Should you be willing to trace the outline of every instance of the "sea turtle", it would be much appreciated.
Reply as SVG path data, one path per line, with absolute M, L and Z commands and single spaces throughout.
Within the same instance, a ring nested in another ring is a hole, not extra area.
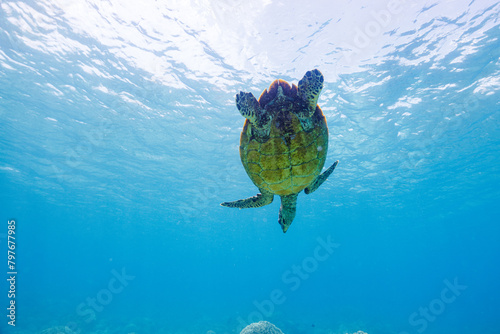
M 242 116 L 246 118 L 240 138 L 240 157 L 245 170 L 252 181 L 259 189 L 261 193 L 246 199 L 221 203 L 222 206 L 238 208 L 253 208 L 271 204 L 275 195 L 281 196 L 281 205 L 279 215 L 279 223 L 285 233 L 295 217 L 297 196 L 303 189 L 307 195 L 314 192 L 328 177 L 336 167 L 338 160 L 320 175 L 327 155 L 328 141 L 328 130 L 326 120 L 317 102 L 320 93 L 323 87 L 324 77 L 318 69 L 307 72 L 297 85 L 290 86 L 286 81 L 278 79 L 271 84 L 268 90 L 264 90 L 258 101 L 251 93 L 240 92 L 236 97 L 236 105 Z

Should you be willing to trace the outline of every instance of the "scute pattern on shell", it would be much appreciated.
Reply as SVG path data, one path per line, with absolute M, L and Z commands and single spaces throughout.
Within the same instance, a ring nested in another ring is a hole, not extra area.
M 325 162 L 328 145 L 328 130 L 325 118 L 319 106 L 316 106 L 315 112 L 312 117 L 314 126 L 311 131 L 304 131 L 298 118 L 294 112 L 298 108 L 304 108 L 304 103 L 297 95 L 297 87 L 282 80 L 276 80 L 271 85 L 269 89 L 264 91 L 259 100 L 260 106 L 273 115 L 269 139 L 264 142 L 253 134 L 251 123 L 246 119 L 240 140 L 240 153 L 241 159 L 247 173 L 256 186 L 260 189 L 269 191 L 277 195 L 287 195 L 298 193 L 315 180 L 320 173 Z M 279 85 L 283 88 L 283 94 L 289 98 L 287 103 L 276 103 L 271 106 L 270 102 L 276 97 Z

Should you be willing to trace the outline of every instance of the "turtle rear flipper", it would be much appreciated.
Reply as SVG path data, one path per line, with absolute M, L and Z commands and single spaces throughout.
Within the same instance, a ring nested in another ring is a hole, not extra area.
M 307 72 L 304 76 L 298 83 L 298 95 L 300 99 L 305 103 L 304 107 L 296 111 L 296 114 L 298 117 L 304 130 L 309 132 L 314 126 L 311 117 L 312 117 L 316 109 L 318 99 L 321 91 L 323 87 L 324 78 L 322 74 L 319 70 L 315 69 Z
M 272 193 L 266 192 L 262 192 L 252 197 L 235 201 L 229 202 L 224 202 L 220 204 L 221 206 L 244 209 L 245 208 L 255 208 L 264 206 L 272 203 L 274 196 Z
M 266 138 L 269 136 L 271 127 L 271 116 L 262 108 L 257 100 L 252 93 L 239 92 L 236 96 L 236 105 L 242 116 L 249 120 L 254 127 L 254 129 L 259 137 Z
M 281 196 L 281 204 L 279 214 L 279 223 L 281 226 L 284 233 L 285 233 L 293 221 L 296 213 L 296 208 L 298 193 L 294 193 L 289 195 Z
M 327 179 L 334 170 L 337 165 L 339 161 L 337 160 L 336 162 L 325 171 L 321 174 L 307 187 L 304 190 L 305 193 L 308 194 L 312 193 L 319 188 L 323 182 Z

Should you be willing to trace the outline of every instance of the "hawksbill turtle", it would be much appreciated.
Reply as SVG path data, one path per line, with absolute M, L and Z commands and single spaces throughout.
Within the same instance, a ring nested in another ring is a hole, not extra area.
M 285 233 L 294 219 L 298 194 L 303 190 L 307 194 L 314 192 L 329 176 L 338 164 L 338 160 L 321 174 L 326 159 L 328 146 L 328 129 L 325 117 L 321 109 L 317 104 L 318 98 L 323 86 L 324 77 L 319 70 L 315 69 L 307 72 L 297 85 L 290 86 L 286 81 L 278 79 L 271 84 L 268 90 L 264 90 L 258 101 L 252 93 L 239 92 L 236 96 L 236 105 L 242 116 L 246 118 L 240 138 L 240 158 L 247 174 L 260 191 L 257 195 L 246 199 L 221 203 L 222 206 L 237 208 L 255 208 L 270 204 L 276 194 L 282 198 L 278 222 Z

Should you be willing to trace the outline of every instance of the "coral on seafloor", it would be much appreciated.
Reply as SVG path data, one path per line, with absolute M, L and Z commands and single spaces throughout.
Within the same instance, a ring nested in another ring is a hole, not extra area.
M 266 321 L 259 321 L 261 322 L 253 323 L 245 327 L 240 333 L 241 334 L 284 334 L 281 330 L 271 323 Z
M 44 330 L 39 334 L 77 334 L 69 328 L 70 327 L 62 326 L 55 326 L 57 327 L 52 327 Z

